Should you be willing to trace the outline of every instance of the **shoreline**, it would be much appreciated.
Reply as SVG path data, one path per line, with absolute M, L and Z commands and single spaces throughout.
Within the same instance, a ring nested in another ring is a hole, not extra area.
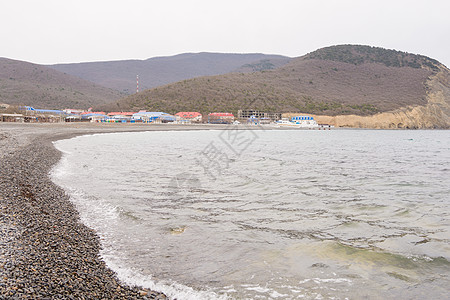
M 63 189 L 52 182 L 49 176 L 50 171 L 58 162 L 63 154 L 53 146 L 53 141 L 89 134 L 121 132 L 214 129 L 209 127 L 203 128 L 188 126 L 140 126 L 126 127 L 122 125 L 101 127 L 89 124 L 78 126 L 51 124 L 4 124 L 0 125 L 0 254 L 0 298 L 43 298 L 48 297 L 130 299 L 167 299 L 164 294 L 139 287 L 130 287 L 119 281 L 115 272 L 110 269 L 100 256 L 101 242 L 95 231 L 82 224 L 78 212 Z
M 40 298 L 55 297 L 78 298 L 133 299 L 167 299 L 166 295 L 140 287 L 131 287 L 119 280 L 116 273 L 108 267 L 100 255 L 101 243 L 97 233 L 82 223 L 78 212 L 63 189 L 51 181 L 49 173 L 62 157 L 62 153 L 54 147 L 53 141 L 67 139 L 83 135 L 128 132 L 212 130 L 250 129 L 246 126 L 212 125 L 177 125 L 161 124 L 155 125 L 79 123 L 2 123 L 0 128 L 0 298 Z M 255 126 L 252 130 L 267 130 Z
M 294 128 L 269 128 L 222 125 L 175 125 L 165 124 L 157 125 L 78 123 L 39 123 L 35 124 L 19 123 L 0 123 L 0 298 L 41 298 L 50 297 L 87 298 L 168 299 L 164 294 L 139 287 L 130 287 L 119 281 L 115 272 L 110 269 L 100 256 L 101 243 L 96 232 L 81 223 L 79 214 L 66 192 L 51 181 L 49 174 L 63 154 L 54 147 L 53 141 L 84 135 L 125 132 L 207 130 L 247 129 L 258 130 L 298 130 Z
M 139 287 L 131 287 L 120 281 L 115 272 L 108 267 L 100 255 L 101 245 L 100 240 L 96 232 L 81 223 L 79 214 L 64 190 L 51 181 L 49 173 L 60 160 L 62 153 L 54 147 L 53 141 L 84 135 L 123 132 L 207 130 L 218 130 L 235 129 L 229 126 L 175 125 L 148 125 L 140 126 L 84 124 L 28 124 L 0 123 L 0 299 L 19 298 L 52 298 L 89 299 L 93 298 L 118 299 L 168 299 L 164 294 Z M 280 129 L 276 128 L 272 130 L 298 130 L 286 128 Z

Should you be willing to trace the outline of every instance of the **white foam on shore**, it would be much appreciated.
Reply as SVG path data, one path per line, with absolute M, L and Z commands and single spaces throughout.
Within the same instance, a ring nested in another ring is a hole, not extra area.
M 116 261 L 120 262 L 120 257 L 116 255 L 113 246 L 114 241 L 108 238 L 108 232 L 120 218 L 120 208 L 114 206 L 105 201 L 86 194 L 84 191 L 70 187 L 67 183 L 71 176 L 70 164 L 68 157 L 71 153 L 56 146 L 59 151 L 63 153 L 61 160 L 50 172 L 50 176 L 52 180 L 66 191 L 70 197 L 71 202 L 75 205 L 80 214 L 80 218 L 83 224 L 95 230 L 101 241 L 103 249 L 99 252 L 102 258 L 110 269 L 116 272 L 119 279 L 126 284 L 132 286 L 138 286 L 163 293 L 171 299 L 202 300 L 215 300 L 228 299 L 227 294 L 219 295 L 211 291 L 199 291 L 176 282 L 162 281 L 160 282 L 153 280 L 151 276 L 143 275 L 119 264 Z
M 113 261 L 117 260 L 113 257 L 110 258 L 102 253 L 102 257 L 110 268 L 116 272 L 119 279 L 129 285 L 134 286 L 138 286 L 155 291 L 164 293 L 170 299 L 200 300 L 215 300 L 230 299 L 226 294 L 221 295 L 209 290 L 204 290 L 200 291 L 176 282 L 162 281 L 158 282 L 154 280 L 149 276 L 146 276 L 132 270 L 132 269 L 120 266 Z
M 102 258 L 110 269 L 116 272 L 119 279 L 126 284 L 132 286 L 138 286 L 163 293 L 171 299 L 202 300 L 200 299 L 213 300 L 227 299 L 227 295 L 219 295 L 211 291 L 197 291 L 190 287 L 174 282 L 163 281 L 159 282 L 153 280 L 150 276 L 146 276 L 114 262 L 121 261 L 120 257 L 115 255 L 115 251 L 113 247 L 114 240 L 108 239 L 108 230 L 112 227 L 114 227 L 115 221 L 120 219 L 120 210 L 100 199 L 95 200 L 96 205 L 92 205 L 92 201 L 83 191 L 63 187 L 68 193 L 72 202 L 73 202 L 80 213 L 81 222 L 96 231 L 100 238 L 103 249 L 99 252 Z

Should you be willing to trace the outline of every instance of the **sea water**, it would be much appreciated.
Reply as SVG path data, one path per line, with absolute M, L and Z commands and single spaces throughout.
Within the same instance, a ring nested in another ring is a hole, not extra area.
M 449 296 L 450 274 L 450 131 L 315 130 L 234 130 L 193 131 L 172 131 L 104 134 L 85 136 L 55 142 L 56 147 L 63 152 L 63 157 L 52 173 L 52 179 L 69 193 L 85 224 L 96 230 L 102 242 L 101 255 L 122 281 L 165 292 L 170 298 L 185 299 L 361 299 L 443 299 Z

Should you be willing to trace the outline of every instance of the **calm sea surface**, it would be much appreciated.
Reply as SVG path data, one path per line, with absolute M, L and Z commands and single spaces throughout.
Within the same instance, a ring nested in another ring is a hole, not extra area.
M 85 136 L 55 142 L 56 147 L 65 154 L 52 173 L 53 180 L 67 190 L 80 213 L 83 222 L 98 232 L 104 249 L 101 253 L 108 265 L 118 273 L 120 280 L 165 292 L 169 296 L 180 299 L 216 299 L 221 298 L 250 299 L 412 299 L 443 299 L 449 297 L 450 287 L 450 131 L 395 131 L 349 130 L 313 131 L 304 130 L 230 131 L 185 131 L 122 133 Z

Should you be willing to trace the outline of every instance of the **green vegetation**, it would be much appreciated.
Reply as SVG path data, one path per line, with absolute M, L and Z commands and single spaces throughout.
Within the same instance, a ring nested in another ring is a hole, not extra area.
M 260 62 L 251 64 L 245 64 L 241 67 L 245 68 L 249 68 L 253 70 L 252 71 L 256 72 L 259 71 L 270 70 L 275 69 L 275 65 L 268 60 L 261 60 Z
M 341 45 L 339 46 L 333 46 L 320 49 L 313 52 L 307 55 L 307 58 L 312 59 L 332 60 L 333 61 L 348 63 L 356 65 L 360 65 L 364 63 L 380 63 L 390 67 L 407 67 L 416 68 L 427 67 L 434 71 L 439 71 L 439 62 L 433 59 L 420 55 L 416 55 L 404 52 L 376 47 L 357 45 Z

